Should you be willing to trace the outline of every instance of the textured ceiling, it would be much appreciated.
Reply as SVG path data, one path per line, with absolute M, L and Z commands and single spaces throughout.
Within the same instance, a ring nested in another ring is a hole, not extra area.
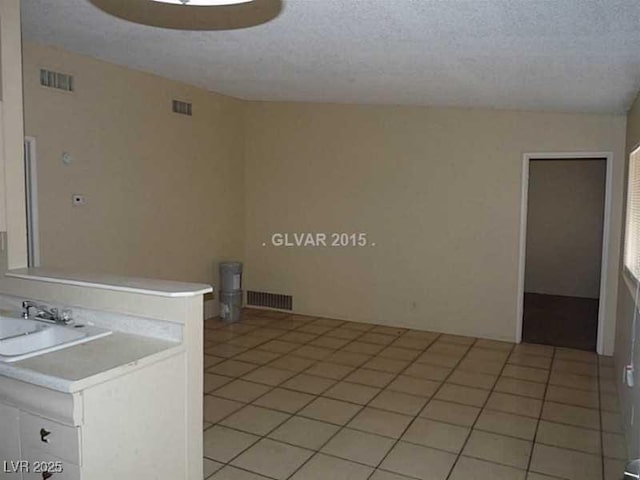
M 25 39 L 46 43 L 245 99 L 356 103 L 485 107 L 517 109 L 597 112 L 625 112 L 640 86 L 640 0 L 285 0 L 282 14 L 267 24 L 242 30 L 213 32 L 175 31 L 138 25 L 107 15 L 85 0 L 22 0 Z

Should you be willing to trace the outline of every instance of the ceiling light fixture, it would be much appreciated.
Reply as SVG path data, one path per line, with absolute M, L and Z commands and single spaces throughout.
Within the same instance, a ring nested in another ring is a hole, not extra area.
M 178 5 L 191 6 L 225 6 L 252 2 L 254 0 L 152 0 L 161 3 L 174 4 Z

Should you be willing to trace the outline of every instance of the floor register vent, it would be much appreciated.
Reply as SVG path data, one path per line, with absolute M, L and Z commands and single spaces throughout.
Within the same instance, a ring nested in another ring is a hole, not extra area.
M 70 92 L 74 92 L 74 78 L 72 75 L 40 68 L 40 84 L 45 87 Z
M 286 295 L 263 292 L 251 291 L 247 291 L 247 306 L 256 306 L 293 311 L 293 299 L 291 295 Z
M 192 116 L 192 104 L 187 102 L 176 100 L 172 100 L 172 111 L 175 113 L 184 115 L 188 116 Z

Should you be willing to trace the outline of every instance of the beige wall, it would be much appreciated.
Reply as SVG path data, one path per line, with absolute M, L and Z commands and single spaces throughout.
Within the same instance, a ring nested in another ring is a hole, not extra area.
M 613 153 L 612 235 L 610 239 L 604 351 L 612 352 L 617 290 L 625 127 L 625 116 L 590 115 L 454 109 L 253 102 L 248 106 L 246 132 L 246 288 L 293 295 L 296 312 L 510 340 L 515 339 L 516 331 L 522 155 L 526 152 L 609 151 Z M 277 248 L 268 245 L 273 232 L 365 232 L 376 245 L 363 248 Z
M 606 160 L 569 159 L 565 160 L 538 160 L 530 162 L 529 176 L 527 229 L 525 292 L 591 298 L 599 298 L 606 175 Z
M 620 285 L 618 298 L 615 347 L 615 359 L 616 373 L 620 373 L 615 377 L 620 395 L 624 428 L 626 432 L 629 458 L 636 458 L 640 456 L 640 422 L 637 417 L 640 413 L 640 392 L 638 386 L 632 389 L 622 384 L 621 377 L 624 365 L 631 363 L 635 365 L 636 372 L 635 379 L 636 385 L 640 384 L 640 348 L 636 347 L 635 355 L 632 355 L 633 320 L 638 307 L 635 300 L 636 292 L 636 283 L 623 269 L 622 251 L 618 264 L 620 275 Z M 628 113 L 626 143 L 625 172 L 625 197 L 628 162 L 628 158 L 632 151 L 640 145 L 640 95 Z M 640 343 L 640 330 L 636 330 L 636 344 Z
M 23 150 L 24 133 L 23 128 L 23 94 L 22 90 L 20 4 L 18 0 L 1 0 L 0 5 L 0 46 L 2 102 L 0 125 L 0 184 L 3 196 L 0 200 L 0 230 L 7 232 L 7 252 L 2 252 L 2 267 L 6 263 L 9 268 L 18 268 L 27 266 L 26 224 L 25 209 Z
M 213 263 L 222 259 L 241 258 L 243 253 L 243 218 L 242 107 L 239 101 L 179 83 L 49 47 L 24 43 L 24 77 L 26 134 L 37 139 L 41 257 L 43 266 L 86 270 L 211 283 L 217 281 Z M 71 94 L 39 86 L 40 67 L 71 73 L 75 76 L 76 91 Z M 193 101 L 193 118 L 171 113 L 172 98 Z M 71 198 L 74 193 L 86 194 L 87 205 L 73 208 Z M 63 152 L 71 153 L 73 163 L 67 166 L 60 160 Z

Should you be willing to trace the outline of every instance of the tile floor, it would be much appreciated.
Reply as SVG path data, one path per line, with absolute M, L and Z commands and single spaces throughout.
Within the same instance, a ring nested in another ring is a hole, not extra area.
M 422 479 L 427 480 L 543 480 L 564 479 L 587 480 L 620 480 L 625 454 L 611 359 L 582 351 L 527 344 L 519 345 L 458 336 L 248 309 L 238 324 L 226 325 L 215 319 L 205 321 L 204 428 L 205 478 L 220 480 L 366 480 Z

